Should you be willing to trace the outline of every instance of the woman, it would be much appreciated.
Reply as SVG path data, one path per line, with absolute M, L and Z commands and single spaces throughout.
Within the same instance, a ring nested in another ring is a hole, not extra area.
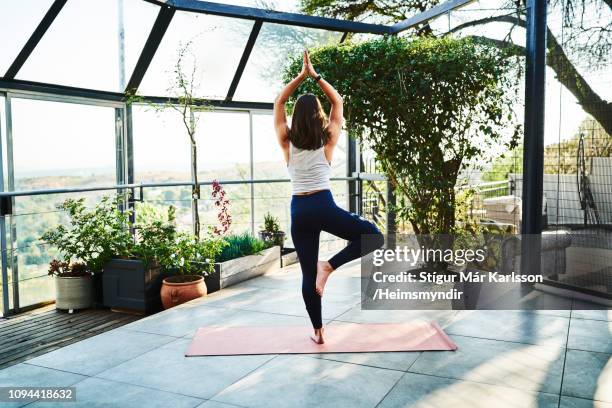
M 305 304 L 314 329 L 314 341 L 319 344 L 324 344 L 321 309 L 321 299 L 327 279 L 333 271 L 342 265 L 382 246 L 384 242 L 383 236 L 375 225 L 360 217 L 342 209 L 335 204 L 330 189 L 331 162 L 334 150 L 340 136 L 343 122 L 343 100 L 336 90 L 316 73 L 305 49 L 302 71 L 278 95 L 274 104 L 274 122 L 278 141 L 282 149 L 291 179 L 293 193 L 291 201 L 291 233 L 302 271 L 302 292 Z M 323 91 L 329 100 L 331 108 L 328 120 L 317 97 L 311 94 L 304 94 L 298 98 L 293 110 L 291 127 L 288 126 L 285 110 L 286 101 L 307 77 L 313 78 Z M 318 261 L 319 237 L 322 230 L 349 241 L 347 246 L 327 261 Z M 373 234 L 368 241 L 368 248 L 361 248 L 361 234 Z

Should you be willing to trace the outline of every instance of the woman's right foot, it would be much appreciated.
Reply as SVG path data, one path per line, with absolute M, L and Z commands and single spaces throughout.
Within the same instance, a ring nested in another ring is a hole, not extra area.
M 316 288 L 316 292 L 320 295 L 318 296 L 323 296 L 323 291 L 326 283 L 329 276 L 333 271 L 331 264 L 327 261 L 318 261 L 317 263 Z
M 314 332 L 315 333 L 313 337 L 312 335 L 311 338 L 315 343 L 320 344 L 324 344 L 323 331 L 322 327 L 321 329 L 315 329 Z

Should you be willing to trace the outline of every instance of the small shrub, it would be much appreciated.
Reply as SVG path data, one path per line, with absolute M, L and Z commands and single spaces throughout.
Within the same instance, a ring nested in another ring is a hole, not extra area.
M 217 258 L 217 262 L 221 262 L 249 255 L 255 254 L 269 247 L 269 244 L 260 239 L 253 237 L 247 232 L 240 234 L 235 234 L 225 237 L 225 241 L 227 244 L 223 249 Z
M 277 217 L 274 216 L 269 212 L 264 215 L 264 231 L 275 233 L 280 231 L 280 225 Z

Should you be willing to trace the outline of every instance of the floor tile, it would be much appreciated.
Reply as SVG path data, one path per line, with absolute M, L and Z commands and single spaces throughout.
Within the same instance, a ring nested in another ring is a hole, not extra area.
M 87 377 L 81 375 L 28 364 L 26 363 L 20 363 L 0 370 L 0 387 L 69 387 Z M 19 407 L 27 404 L 27 402 L 19 403 L 0 402 L 0 407 Z
M 356 407 L 374 407 L 401 376 L 402 372 L 349 364 L 302 356 L 279 356 L 215 396 L 214 400 L 252 407 Z
M 606 353 L 612 354 L 612 321 L 590 320 L 572 318 L 569 331 L 568 348 Z
M 162 345 L 174 340 L 172 337 L 126 330 L 119 328 L 91 337 L 29 360 L 28 363 L 87 375 L 93 375 Z
M 133 385 L 92 377 L 76 384 L 76 401 L 61 403 L 54 402 L 52 408 L 117 408 L 136 407 L 159 408 L 189 408 L 194 407 L 200 404 L 202 400 L 187 396 L 163 392 Z M 38 408 L 50 408 L 49 402 L 35 402 L 27 407 Z
M 199 405 L 195 408 L 245 408 L 240 406 L 231 404 L 224 403 L 212 400 L 208 400 Z
M 421 352 L 378 352 L 374 353 L 323 353 L 310 356 L 327 360 L 343 362 L 393 370 L 406 371 L 414 362 L 419 356 Z
M 185 339 L 180 339 L 98 374 L 96 377 L 120 381 L 138 385 L 200 398 L 208 399 L 275 356 L 271 355 L 237 356 L 185 357 L 184 354 L 191 340 Z
M 566 356 L 566 361 L 563 380 L 562 395 L 602 401 L 607 402 L 612 402 L 612 365 L 612 355 L 585 351 L 572 350 L 568 350 Z
M 410 372 L 511 387 L 524 390 L 557 394 L 560 390 L 565 350 L 560 347 L 549 347 L 458 336 L 450 336 L 459 348 L 453 352 L 423 352 L 411 368 Z
M 307 316 L 307 314 L 300 288 L 292 291 L 285 290 L 248 287 L 241 287 L 240 290 L 234 290 L 232 294 L 219 299 L 212 300 L 206 303 L 210 306 L 264 312 L 290 315 L 295 316 Z M 360 302 L 360 295 L 345 295 L 334 293 L 330 293 L 323 296 L 322 307 L 322 312 L 323 318 L 332 318 L 346 311 Z
M 574 318 L 609 321 L 612 321 L 612 310 L 603 309 L 599 310 L 572 310 L 572 317 Z
M 359 323 L 397 323 L 408 322 L 416 320 L 421 321 L 432 321 L 436 322 L 443 328 L 451 322 L 458 312 L 446 310 L 362 310 L 359 304 L 333 320 L 339 321 Z
M 450 408 L 545 408 L 557 408 L 558 395 L 529 392 L 512 388 L 466 381 L 455 380 L 411 373 L 406 373 L 393 389 L 377 407 L 384 408 Z
M 559 346 L 565 346 L 569 321 L 567 318 L 523 311 L 481 310 L 476 311 L 460 311 L 449 325 L 444 330 L 449 334 L 453 334 L 472 337 L 486 338 L 495 340 L 510 341 L 531 344 L 545 343 L 550 345 L 552 343 Z
M 612 403 L 608 403 L 599 401 L 595 401 L 565 396 L 561 396 L 561 399 L 559 408 L 612 408 Z

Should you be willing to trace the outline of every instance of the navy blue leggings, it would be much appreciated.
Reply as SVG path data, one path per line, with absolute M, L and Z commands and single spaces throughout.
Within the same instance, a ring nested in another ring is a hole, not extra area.
M 320 232 L 324 231 L 341 238 L 349 241 L 348 245 L 328 260 L 334 270 L 346 263 L 369 253 L 380 247 L 384 244 L 384 237 L 374 224 L 355 214 L 349 212 L 337 206 L 330 190 L 323 190 L 309 195 L 293 195 L 291 202 L 291 233 L 302 271 L 302 293 L 308 314 L 315 329 L 322 328 L 321 298 L 316 291 L 316 270 L 318 259 Z M 366 240 L 368 247 L 362 248 L 361 236 L 365 234 L 375 235 Z

